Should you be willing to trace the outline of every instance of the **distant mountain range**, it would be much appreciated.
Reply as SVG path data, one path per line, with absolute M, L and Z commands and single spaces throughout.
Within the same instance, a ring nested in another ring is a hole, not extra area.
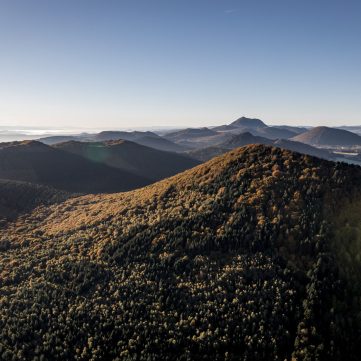
M 165 151 L 172 152 L 180 152 L 186 149 L 180 145 L 174 143 L 152 132 L 146 131 L 147 132 L 132 131 L 134 132 L 116 131 L 104 131 L 96 134 L 88 134 L 86 133 L 78 135 L 70 136 L 53 136 L 41 138 L 37 139 L 41 142 L 45 144 L 52 145 L 64 142 L 71 141 L 94 142 L 100 141 L 119 140 L 126 140 L 133 141 L 139 144 Z
M 193 150 L 187 152 L 190 156 L 201 161 L 206 161 L 214 157 L 224 153 L 234 148 L 241 147 L 246 145 L 255 144 L 272 145 L 277 147 L 294 151 L 300 153 L 319 157 L 320 158 L 332 160 L 337 157 L 331 152 L 327 150 L 317 148 L 309 145 L 294 141 L 283 139 L 274 140 L 253 135 L 249 132 L 233 135 L 233 137 L 217 146 L 211 146 L 206 148 Z
M 216 144 L 229 139 L 230 135 L 226 133 L 204 127 L 202 128 L 189 128 L 182 130 L 165 134 L 164 137 L 174 143 L 181 145 L 187 149 L 199 148 Z
M 248 132 L 255 136 L 262 136 L 271 139 L 285 138 L 286 139 L 290 138 L 298 134 L 303 131 L 303 128 L 291 127 L 283 126 L 267 126 L 264 122 L 259 119 L 255 119 L 243 117 L 241 117 L 228 125 L 224 125 L 217 127 L 212 128 L 212 130 L 221 131 L 221 132 L 240 133 Z
M 330 160 L 343 160 L 350 163 L 361 164 L 361 135 L 343 129 L 324 127 L 307 128 L 284 125 L 276 126 L 269 126 L 259 119 L 242 117 L 228 124 L 216 127 L 189 128 L 165 132 L 159 134 L 149 131 L 105 131 L 93 134 L 85 133 L 70 135 L 44 137 L 36 141 L 25 141 L 0 143 L 0 179 L 27 182 L 73 193 L 94 193 L 126 191 L 141 187 L 191 168 L 216 156 L 223 154 L 232 149 L 252 144 L 270 145 Z

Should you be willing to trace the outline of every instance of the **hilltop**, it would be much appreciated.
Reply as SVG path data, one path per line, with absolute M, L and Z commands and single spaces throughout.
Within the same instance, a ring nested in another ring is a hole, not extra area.
M 22 142 L 0 143 L 0 179 L 4 179 L 27 182 L 49 186 L 70 192 L 85 193 L 94 193 L 123 191 L 133 189 L 151 183 L 151 179 L 140 176 L 130 172 L 110 167 L 104 164 L 100 164 L 75 154 L 71 154 L 36 141 L 24 141 Z
M 141 145 L 130 141 L 118 140 L 119 141 L 96 142 L 69 142 L 58 144 L 55 147 L 64 151 L 84 157 L 89 160 L 133 173 L 152 180 L 159 180 L 174 175 L 199 164 L 199 162 L 184 155 L 162 151 Z
M 167 139 L 188 149 L 200 148 L 206 145 L 210 146 L 211 145 L 217 144 L 229 138 L 229 135 L 224 133 L 213 130 L 206 127 L 201 128 L 188 128 L 173 132 L 167 133 L 163 136 Z
M 323 127 L 316 127 L 311 129 L 306 132 L 296 136 L 291 139 L 293 140 L 312 145 L 323 146 L 348 146 L 361 145 L 361 136 L 346 130 L 339 129 L 326 127 L 322 126 Z
M 8 251 L 0 253 L 1 274 L 0 323 L 1 350 L 4 358 L 68 360 L 85 359 L 192 360 L 196 359 L 215 360 L 233 359 L 252 360 L 337 360 L 358 360 L 360 340 L 360 276 L 361 215 L 356 211 L 361 203 L 361 171 L 359 167 L 330 162 L 269 146 L 255 145 L 237 149 L 175 176 L 138 190 L 116 194 L 77 197 L 49 207 L 41 207 L 7 225 L 0 237 L 10 245 Z
M 154 148 L 160 150 L 172 152 L 179 152 L 184 150 L 184 147 L 181 146 L 161 137 L 153 132 L 147 131 L 143 132 L 137 131 L 130 132 L 122 131 L 103 131 L 93 136 L 89 141 L 98 141 L 121 140 L 127 140 L 135 142 L 142 145 Z
M 231 123 L 230 125 L 232 126 L 250 128 L 258 128 L 267 127 L 267 126 L 262 120 L 255 118 L 239 117 L 241 118 L 239 118 Z
M 78 135 L 58 136 L 51 136 L 40 138 L 37 140 L 48 145 L 54 145 L 71 141 L 86 142 L 98 142 L 111 141 L 126 140 L 135 142 L 142 145 L 169 152 L 180 152 L 185 150 L 185 148 L 166 139 L 152 132 L 148 131 L 143 132 L 139 131 L 104 131 L 94 134 L 83 133 Z
M 242 117 L 234 121 L 229 124 L 215 127 L 211 129 L 219 132 L 227 132 L 235 134 L 244 133 L 248 132 L 255 136 L 261 137 L 265 137 L 271 139 L 285 138 L 286 139 L 293 137 L 300 133 L 304 131 L 302 128 L 295 127 L 279 126 L 269 126 L 265 124 L 262 120 L 255 118 Z
M 201 161 L 206 161 L 218 155 L 224 154 L 231 149 L 247 145 L 254 144 L 272 145 L 281 148 L 304 154 L 315 156 L 324 159 L 331 160 L 335 159 L 335 155 L 327 150 L 317 148 L 310 145 L 295 141 L 284 139 L 278 139 L 274 140 L 258 136 L 255 136 L 248 132 L 238 134 L 234 135 L 226 141 L 215 146 L 207 147 L 194 150 L 187 152 L 190 156 Z

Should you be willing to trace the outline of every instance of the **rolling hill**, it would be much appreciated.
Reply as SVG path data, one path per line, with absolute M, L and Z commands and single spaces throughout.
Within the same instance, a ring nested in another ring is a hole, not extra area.
M 211 146 L 207 147 L 201 148 L 191 150 L 184 153 L 186 154 L 192 158 L 197 160 L 201 162 L 205 162 L 210 160 L 211 159 L 220 155 L 226 153 L 231 149 L 227 148 L 223 148 L 220 146 Z
M 123 131 L 104 131 L 94 134 L 85 133 L 77 135 L 55 136 L 49 136 L 38 139 L 38 141 L 48 145 L 53 145 L 70 141 L 89 142 L 95 142 L 123 140 L 127 140 L 135 142 L 142 145 L 169 152 L 181 152 L 185 150 L 185 148 L 166 139 L 152 132 L 147 131 L 145 132 L 135 131 L 131 132 Z
M 288 139 L 293 137 L 298 134 L 286 128 L 273 127 L 269 126 L 268 127 L 258 128 L 250 131 L 253 135 L 258 136 L 262 136 L 271 139 Z
M 66 192 L 61 191 L 45 186 L 30 183 L 0 179 L 0 225 L 5 221 L 11 220 L 15 218 L 20 214 L 28 212 L 41 205 L 49 205 L 62 202 L 71 196 L 71 194 Z
M 197 148 L 202 148 L 206 146 L 210 146 L 215 145 L 224 141 L 230 137 L 231 135 L 223 132 L 219 132 L 205 127 L 203 128 L 189 128 L 165 134 L 164 137 L 165 138 L 184 147 L 189 150 Z
M 305 127 L 295 126 L 284 125 L 280 125 L 278 126 L 274 126 L 274 128 L 284 129 L 292 132 L 298 134 L 304 133 L 309 129 Z
M 267 145 L 272 144 L 272 140 L 262 137 L 252 135 L 250 132 L 245 132 L 238 134 L 234 135 L 228 140 L 220 144 L 220 148 L 221 147 L 228 149 L 231 149 L 244 146 L 250 144 L 262 144 Z
M 50 136 L 44 137 L 37 139 L 37 141 L 47 145 L 54 145 L 60 143 L 72 141 L 84 141 L 84 137 L 83 137 L 79 135 L 56 135 L 54 136 Z
M 181 130 L 176 131 L 174 132 L 166 133 L 165 136 L 168 139 L 175 141 L 183 140 L 185 138 L 189 139 L 193 138 L 210 137 L 217 135 L 217 132 L 208 128 L 204 127 L 202 128 L 188 128 Z
M 255 118 L 240 117 L 234 121 L 229 124 L 213 127 L 212 130 L 219 131 L 229 131 L 241 129 L 255 129 L 259 128 L 268 127 L 267 126 L 262 120 Z
M 230 125 L 233 126 L 245 128 L 260 128 L 267 127 L 267 126 L 262 120 L 255 118 L 239 117 L 241 118 L 239 118 L 231 123 Z
M 300 153 L 309 155 L 328 160 L 335 160 L 336 156 L 331 152 L 325 149 L 322 149 L 314 147 L 310 145 L 295 141 L 287 139 L 280 139 L 273 141 L 272 145 L 278 147 Z
M 291 138 L 302 132 L 302 128 L 283 126 L 269 126 L 259 119 L 255 119 L 251 118 L 242 117 L 227 125 L 224 125 L 212 128 L 212 130 L 222 132 L 226 132 L 236 134 L 248 132 L 255 136 L 261 137 L 265 137 L 269 139 L 286 139 Z
M 199 164 L 199 162 L 184 155 L 162 151 L 141 145 L 130 141 L 121 140 L 119 141 L 97 142 L 87 143 L 89 142 L 67 142 L 56 145 L 57 149 L 81 156 L 89 160 L 93 161 L 136 174 L 148 179 L 155 180 L 159 180 L 174 175 Z
M 346 146 L 361 145 L 361 136 L 346 130 L 339 129 L 326 127 L 322 126 L 313 128 L 306 132 L 296 136 L 291 139 L 293 140 L 312 145 L 321 146 Z
M 104 131 L 95 135 L 89 140 L 94 141 L 124 140 L 132 141 L 142 145 L 154 148 L 160 150 L 171 152 L 180 152 L 186 149 L 180 145 L 179 145 L 152 132 L 148 131 L 144 132 L 136 131 L 131 132 L 121 131 Z
M 244 132 L 233 136 L 228 140 L 216 146 L 202 148 L 186 152 L 190 156 L 201 161 L 206 161 L 218 155 L 224 154 L 231 149 L 247 145 L 254 144 L 272 145 L 281 148 L 294 151 L 300 153 L 315 156 L 323 159 L 332 160 L 336 159 L 335 155 L 329 151 L 321 149 L 299 142 L 282 139 L 274 140 L 262 137 L 252 135 L 250 132 Z
M 41 207 L 6 226 L 1 235 L 8 248 L 0 254 L 1 273 L 0 322 L 1 351 L 3 359 L 102 360 L 275 360 L 342 360 L 357 361 L 360 353 L 361 235 L 361 168 L 327 161 L 272 147 L 257 145 L 237 149 L 190 170 L 139 190 L 118 194 L 77 197 L 49 207 Z
M 36 141 L 23 141 L 25 142 L 0 143 L 0 179 L 5 179 L 29 182 L 38 184 L 47 185 L 59 189 L 71 192 L 86 193 L 93 193 L 123 191 L 140 187 L 152 182 L 151 179 L 147 178 L 122 170 L 111 167 L 88 160 L 80 156 L 63 151 L 46 145 Z

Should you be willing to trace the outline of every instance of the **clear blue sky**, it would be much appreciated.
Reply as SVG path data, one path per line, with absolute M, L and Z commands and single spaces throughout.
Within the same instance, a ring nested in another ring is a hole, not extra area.
M 194 126 L 225 123 L 243 115 L 262 118 L 268 124 L 361 124 L 361 0 L 250 0 L 246 1 L 216 0 L 29 0 L 0 0 L 0 124 L 17 125 L 42 125 L 88 127 L 114 127 L 164 125 L 187 125 Z

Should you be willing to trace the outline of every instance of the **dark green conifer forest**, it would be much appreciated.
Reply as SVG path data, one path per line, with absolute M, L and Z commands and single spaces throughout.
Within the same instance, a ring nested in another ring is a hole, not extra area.
M 338 360 L 357 361 L 361 357 L 361 169 L 355 166 L 331 162 L 268 146 L 248 146 L 237 149 L 181 174 L 132 192 L 74 197 L 51 205 L 41 206 L 3 224 L 0 236 L 0 360 L 18 360 L 230 360 L 253 361 L 274 360 L 325 361 Z

